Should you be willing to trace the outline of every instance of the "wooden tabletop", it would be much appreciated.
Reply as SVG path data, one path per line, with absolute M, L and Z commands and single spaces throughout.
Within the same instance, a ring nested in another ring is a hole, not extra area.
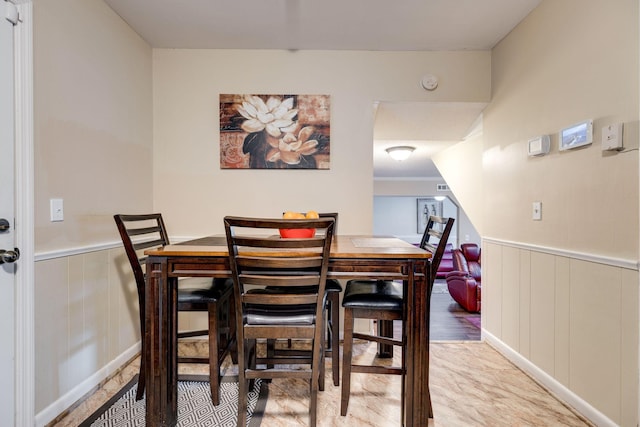
M 333 238 L 331 250 L 331 258 L 391 258 L 414 259 L 427 259 L 431 257 L 430 253 L 398 238 L 385 236 L 347 235 L 340 235 Z M 217 257 L 228 256 L 228 253 L 225 236 L 217 235 L 192 240 L 155 249 L 146 250 L 145 254 L 149 256 L 202 256 Z

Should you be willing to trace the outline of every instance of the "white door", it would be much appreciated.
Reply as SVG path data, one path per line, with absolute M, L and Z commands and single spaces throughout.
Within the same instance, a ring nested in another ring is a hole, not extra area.
M 19 263 L 11 262 L 15 244 L 14 219 L 14 103 L 14 66 L 13 43 L 13 24 L 6 19 L 9 8 L 16 9 L 13 5 L 3 1 L 0 7 L 2 14 L 0 18 L 0 344 L 0 403 L 0 426 L 14 426 L 15 422 L 15 285 L 15 270 Z

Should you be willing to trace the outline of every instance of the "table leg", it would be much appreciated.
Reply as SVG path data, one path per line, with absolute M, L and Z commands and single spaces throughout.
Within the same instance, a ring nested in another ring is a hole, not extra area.
M 406 314 L 406 332 L 407 338 L 406 361 L 405 399 L 405 426 L 428 426 L 428 418 L 433 418 L 429 388 L 429 317 L 430 303 L 429 263 L 419 262 L 415 264 L 415 274 L 410 274 L 406 286 L 406 306 L 409 310 Z
M 393 320 L 383 320 L 377 319 L 377 332 L 378 336 L 385 337 L 393 337 Z M 393 345 L 379 343 L 377 357 L 382 358 L 393 358 Z
M 146 426 L 175 426 L 177 422 L 177 336 L 176 332 L 177 324 L 177 285 L 175 279 L 168 279 L 166 259 L 149 257 L 147 261 L 147 279 L 145 285 L 145 344 L 147 350 L 146 354 L 142 355 L 145 359 L 146 395 Z

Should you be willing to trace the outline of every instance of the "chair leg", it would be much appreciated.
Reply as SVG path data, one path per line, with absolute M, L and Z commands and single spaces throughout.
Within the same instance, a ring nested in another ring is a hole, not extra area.
M 325 358 L 325 353 L 326 333 L 324 327 L 326 320 L 327 314 L 323 309 L 323 315 L 321 333 L 321 339 L 318 341 L 314 341 L 312 345 L 312 372 L 317 372 L 318 384 L 317 388 L 321 391 L 325 391 L 325 369 L 326 365 Z M 317 367 L 314 366 L 316 355 L 316 346 L 321 346 L 318 350 L 318 355 L 319 363 Z
M 350 381 L 352 358 L 353 336 L 353 331 L 354 323 L 352 311 L 351 309 L 346 308 L 344 314 L 344 334 L 343 355 L 342 378 L 341 414 L 342 416 L 346 416 L 349 402 L 350 392 Z
M 246 378 L 246 369 L 255 367 L 255 358 L 256 344 L 255 340 L 244 340 L 241 333 L 237 340 L 238 362 L 238 402 L 237 423 L 237 427 L 246 427 L 247 421 L 247 414 L 248 400 L 247 402 L 248 390 L 253 388 L 255 379 L 249 382 Z
M 142 347 L 141 356 L 140 367 L 137 386 L 136 397 L 136 401 L 140 400 L 144 397 L 145 385 L 145 359 L 144 344 Z M 143 340 L 144 342 L 144 337 Z
M 317 410 L 318 392 L 324 390 L 324 380 L 325 374 L 324 369 L 325 359 L 324 348 L 325 339 L 324 322 L 319 332 L 316 333 L 312 347 L 311 367 L 312 373 L 310 381 L 310 427 L 315 427 L 317 424 Z M 323 314 L 323 321 L 325 320 L 326 314 Z M 320 348 L 315 347 L 320 345 Z
M 266 348 L 266 356 L 271 359 L 275 357 L 275 355 L 276 349 L 275 351 L 276 340 L 274 339 L 267 339 Z M 267 368 L 270 369 L 274 368 L 274 364 L 267 364 Z M 289 343 L 289 347 L 291 347 L 291 343 Z
M 312 376 L 311 382 L 312 382 L 311 386 L 310 405 L 310 427 L 315 427 L 317 423 L 317 411 L 318 389 L 318 377 Z
M 402 371 L 401 380 L 401 425 L 404 425 L 405 421 L 405 407 L 406 385 L 406 345 L 407 341 L 405 325 L 403 320 L 402 325 L 402 337 L 401 360 Z M 431 410 L 430 399 L 429 401 L 429 411 Z
M 146 383 L 145 376 L 145 360 L 146 356 L 145 333 L 145 329 L 144 325 L 145 319 L 144 302 L 139 295 L 140 324 L 141 338 L 141 356 L 140 365 L 137 388 L 136 395 L 136 401 L 141 400 L 144 396 L 145 387 Z
M 247 411 L 247 389 L 248 391 L 247 382 L 244 378 L 243 380 L 239 380 L 238 410 L 238 414 L 237 425 L 239 427 L 246 427 Z
M 331 354 L 332 363 L 333 381 L 335 386 L 339 385 L 340 368 L 339 365 L 339 333 L 340 317 L 339 292 L 328 292 L 327 304 L 329 305 L 327 312 L 327 333 L 329 338 L 328 345 L 328 351 L 326 352 Z
M 231 356 L 232 363 L 237 366 L 238 362 L 238 351 L 237 330 L 235 306 L 235 297 L 232 293 L 227 303 L 226 309 L 228 314 L 227 320 L 230 331 L 229 336 L 230 343 L 229 345 L 229 349 Z
M 209 324 L 209 331 L 208 335 L 209 339 L 209 352 L 210 386 L 212 402 L 215 407 L 219 404 L 220 397 L 219 393 L 220 373 L 219 359 L 218 336 L 218 321 L 217 304 L 209 304 L 208 310 Z

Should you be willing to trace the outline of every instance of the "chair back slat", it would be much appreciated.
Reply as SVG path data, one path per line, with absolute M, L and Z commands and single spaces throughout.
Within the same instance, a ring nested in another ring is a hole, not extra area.
M 298 275 L 294 276 L 286 275 L 272 275 L 250 274 L 242 274 L 241 279 L 245 285 L 262 286 L 292 287 L 299 286 L 318 286 L 320 277 L 317 275 Z
M 287 294 L 287 298 L 283 300 L 282 295 L 268 294 L 252 293 L 245 295 L 244 302 L 246 304 L 250 304 L 256 306 L 289 306 L 293 307 L 303 305 L 312 305 L 316 303 L 317 298 L 317 294 Z
M 164 239 L 160 238 L 153 240 L 133 243 L 133 246 L 134 250 L 138 251 L 143 249 L 147 249 L 153 247 L 158 247 L 166 245 L 167 243 Z
M 245 256 L 239 255 L 237 261 L 240 266 L 247 268 L 259 268 L 264 267 L 276 269 L 277 268 L 285 268 L 293 270 L 303 268 L 310 268 L 322 266 L 322 257 L 315 256 L 303 257 L 287 257 L 285 255 L 274 257 Z
M 152 226 L 154 227 L 134 228 L 127 228 L 127 234 L 130 236 L 147 235 L 156 233 L 160 233 L 161 228 L 158 226 Z
M 305 248 L 321 248 L 324 241 L 322 236 L 306 238 L 266 239 L 262 236 L 236 236 L 236 245 L 240 247 L 244 246 L 256 248 Z M 304 228 L 298 225 L 297 228 Z
M 132 268 L 138 289 L 139 297 L 142 303 L 144 292 L 144 285 L 145 277 L 143 268 L 146 258 L 140 251 L 147 248 L 164 246 L 170 244 L 161 214 L 156 213 L 152 214 L 141 214 L 137 215 L 117 214 L 114 217 L 127 257 Z
M 430 252 L 432 256 L 429 261 L 431 265 L 430 272 L 430 282 L 432 285 L 435 280 L 440 263 L 444 254 L 447 242 L 454 223 L 454 219 L 437 216 L 430 216 L 421 240 L 420 247 Z M 438 240 L 436 244 L 429 242 L 432 237 Z

